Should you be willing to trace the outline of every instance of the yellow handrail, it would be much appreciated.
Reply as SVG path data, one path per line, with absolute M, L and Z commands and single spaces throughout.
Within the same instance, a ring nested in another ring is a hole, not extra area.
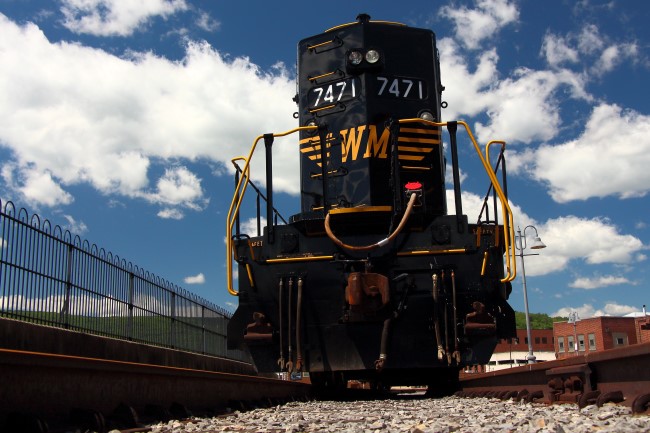
M 234 225 L 249 182 L 248 181 L 250 170 L 250 162 L 257 145 L 264 135 L 260 135 L 254 141 L 247 157 L 240 156 L 232 159 L 232 161 L 242 160 L 246 161 L 242 170 L 242 174 L 236 186 L 234 195 L 228 212 L 226 234 L 226 257 L 228 261 L 226 269 L 227 277 L 227 289 L 229 293 L 234 296 L 238 296 L 238 292 L 233 289 L 233 276 L 231 259 L 234 255 L 233 241 L 232 236 L 232 230 Z M 273 137 L 281 137 L 292 134 L 299 131 L 310 130 L 317 130 L 318 126 L 304 126 L 280 133 L 273 133 Z
M 467 123 L 463 121 L 457 121 L 457 125 L 462 125 L 465 129 L 494 188 L 500 200 L 504 217 L 504 230 L 505 246 L 507 254 L 506 275 L 500 282 L 508 282 L 513 280 L 516 275 L 516 263 L 514 259 L 514 250 L 512 251 L 513 259 L 511 263 L 509 248 L 510 243 L 514 237 L 514 232 L 510 223 L 514 223 L 504 216 L 507 215 L 512 219 L 512 215 L 510 207 L 497 178 L 482 152 Z M 422 123 L 437 127 L 443 127 L 448 125 L 448 122 L 437 122 L 429 121 L 419 118 L 412 118 L 410 119 L 400 119 L 398 123 Z M 511 264 L 513 269 L 511 272 Z
M 513 281 L 516 276 L 516 262 L 514 245 L 511 246 L 509 242 L 515 238 L 514 229 L 514 224 L 513 215 L 507 199 L 506 197 L 505 206 L 503 201 L 501 199 L 502 207 L 502 211 L 504 218 L 504 232 L 509 229 L 508 234 L 504 235 L 507 262 L 506 267 L 508 274 L 505 281 Z M 503 150 L 506 145 L 505 141 L 493 140 L 486 144 L 485 156 L 488 163 L 490 160 L 490 147 L 494 144 L 500 144 Z M 511 262 L 512 264 L 512 275 L 511 272 Z M 505 212 L 507 207 L 507 216 Z
M 513 215 L 509 203 L 493 170 L 489 163 L 489 149 L 492 144 L 500 144 L 505 147 L 505 141 L 490 141 L 486 146 L 485 157 L 481 151 L 467 123 L 463 121 L 455 122 L 464 127 L 499 198 L 504 216 L 504 239 L 507 258 L 506 263 L 506 275 L 500 282 L 511 282 L 516 276 L 516 263 L 514 251 L 510 246 L 514 238 L 514 228 Z M 247 157 L 240 156 L 232 159 L 233 163 L 239 159 L 245 161 L 241 176 L 237 184 L 233 198 L 228 212 L 226 234 L 226 258 L 234 258 L 232 231 L 248 185 L 248 180 L 250 173 L 250 162 L 258 143 L 265 135 L 260 135 L 254 141 Z M 418 118 L 400 119 L 398 123 L 422 123 L 437 127 L 447 126 L 449 122 L 433 122 Z M 227 291 L 234 296 L 238 296 L 238 292 L 233 289 L 233 280 L 232 263 L 228 263 L 226 271 L 227 275 Z M 301 131 L 318 129 L 318 126 L 304 126 L 280 133 L 274 133 L 272 137 L 283 137 Z

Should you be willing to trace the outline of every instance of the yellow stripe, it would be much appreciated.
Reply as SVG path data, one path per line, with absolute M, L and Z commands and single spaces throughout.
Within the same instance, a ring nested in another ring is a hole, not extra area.
M 400 142 L 412 142 L 417 143 L 436 144 L 440 144 L 440 140 L 438 139 L 423 138 L 413 137 L 405 137 L 401 136 L 398 140 Z
M 401 127 L 399 132 L 416 133 L 417 133 L 429 135 L 429 134 L 440 135 L 440 130 L 437 129 L 433 130 L 417 128 L 411 128 Z
M 325 33 L 329 32 L 350 26 L 359 24 L 359 22 L 350 22 L 352 23 L 347 23 L 330 28 L 326 30 L 325 29 Z M 385 21 L 377 20 L 379 21 L 372 20 L 368 21 L 371 23 L 388 24 L 393 25 L 402 26 L 406 27 L 406 25 L 402 23 L 389 21 Z
M 282 263 L 301 262 L 314 261 L 333 260 L 334 256 L 330 255 L 326 256 L 314 256 L 304 257 L 286 258 L 270 259 L 266 260 L 266 263 Z
M 430 148 L 415 147 L 407 146 L 398 146 L 398 150 L 401 152 L 403 151 L 410 152 L 429 153 L 433 150 Z
M 405 166 L 407 165 L 400 167 L 404 170 L 414 170 L 427 171 L 432 169 L 430 167 L 414 166 Z
M 336 209 L 332 209 L 329 213 L 333 215 L 340 214 L 346 214 L 364 212 L 392 212 L 392 206 L 359 206 L 357 207 L 352 207 Z
M 331 104 L 333 105 L 330 105 L 315 109 L 310 109 L 309 112 L 312 113 L 313 113 L 329 109 L 336 107 L 336 104 Z
M 309 82 L 310 81 L 314 81 L 320 78 L 326 77 L 332 75 L 336 73 L 336 70 L 335 72 L 331 72 L 323 74 L 318 76 L 312 77 L 308 77 Z
M 459 254 L 468 252 L 464 249 L 446 249 L 442 250 L 421 250 L 402 252 L 396 254 L 399 256 L 427 255 L 448 254 Z
M 424 156 L 408 155 L 399 155 L 399 160 L 418 161 L 420 161 L 424 159 Z
M 312 50 L 319 47 L 327 45 L 333 42 L 334 42 L 334 40 L 330 40 L 328 41 L 314 45 L 308 46 L 307 48 L 311 50 Z

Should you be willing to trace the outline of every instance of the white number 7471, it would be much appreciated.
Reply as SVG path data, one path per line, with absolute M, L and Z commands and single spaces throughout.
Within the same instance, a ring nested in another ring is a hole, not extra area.
M 325 87 L 317 87 L 312 90 L 318 94 L 315 101 L 314 106 L 318 106 L 321 102 L 325 102 L 332 103 L 339 102 L 345 94 L 345 90 L 347 86 L 347 81 L 340 81 Z M 351 81 L 351 95 L 354 99 L 356 96 L 354 81 Z M 339 95 L 335 96 L 336 92 Z
M 395 78 L 391 80 L 389 78 L 377 76 L 377 80 L 381 82 L 380 88 L 377 94 L 379 96 L 383 96 L 386 91 L 396 97 L 401 97 L 406 98 L 410 96 L 412 97 L 416 97 L 415 95 L 411 95 L 412 87 L 413 89 L 414 80 L 403 78 Z M 423 93 L 422 82 L 417 80 L 418 93 L 417 97 L 421 99 L 423 98 Z

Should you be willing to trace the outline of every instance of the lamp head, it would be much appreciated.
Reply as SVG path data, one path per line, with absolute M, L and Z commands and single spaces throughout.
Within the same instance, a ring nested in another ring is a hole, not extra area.
M 542 242 L 540 237 L 538 236 L 537 235 L 534 239 L 534 241 L 530 248 L 533 249 L 541 249 L 546 248 L 546 245 Z

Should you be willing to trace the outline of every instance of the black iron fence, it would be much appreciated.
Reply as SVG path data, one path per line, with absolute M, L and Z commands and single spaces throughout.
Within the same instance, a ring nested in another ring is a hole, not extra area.
M 17 210 L 12 202 L 0 203 L 0 316 L 99 335 L 199 353 L 247 361 L 246 355 L 240 351 L 226 350 L 226 330 L 230 315 L 227 311 L 84 240 L 34 214 L 30 216 L 24 208 Z

